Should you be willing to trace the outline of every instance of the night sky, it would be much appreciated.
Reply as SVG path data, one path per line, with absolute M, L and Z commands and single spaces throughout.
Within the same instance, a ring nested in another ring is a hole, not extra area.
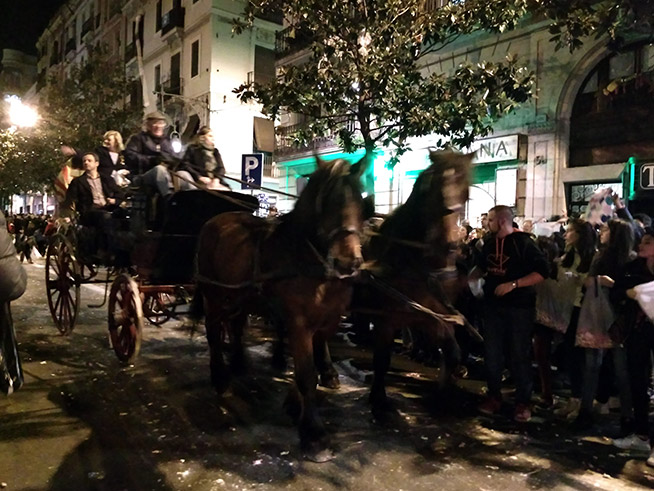
M 36 51 L 35 43 L 52 16 L 66 0 L 0 0 L 0 50 L 7 48 L 17 49 L 35 55 Z

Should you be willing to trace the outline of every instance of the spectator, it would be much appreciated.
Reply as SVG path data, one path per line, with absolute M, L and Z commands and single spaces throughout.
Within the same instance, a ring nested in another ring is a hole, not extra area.
M 8 395 L 20 388 L 23 383 L 23 378 L 21 364 L 17 348 L 10 307 L 10 302 L 20 297 L 26 289 L 27 279 L 25 271 L 16 259 L 16 251 L 7 230 L 5 215 L 0 212 L 0 390 Z
M 654 281 L 654 229 L 650 227 L 645 229 L 643 237 L 638 248 L 638 258 L 633 261 L 626 266 L 624 272 L 616 281 L 614 288 L 617 295 L 622 297 L 624 304 L 621 310 L 621 315 L 628 331 L 626 343 L 628 370 L 632 395 L 634 415 L 634 433 L 624 438 L 612 440 L 615 446 L 622 449 L 649 451 L 654 443 L 654 439 L 649 422 L 649 401 L 648 391 L 652 367 L 651 358 L 654 351 L 654 324 L 645 314 L 640 306 L 632 299 L 636 296 L 633 287 L 637 285 Z M 646 464 L 654 468 L 654 452 L 651 452 Z
M 488 397 L 479 407 L 480 412 L 490 414 L 498 413 L 502 405 L 501 384 L 504 361 L 505 338 L 509 339 L 512 376 L 516 386 L 516 404 L 514 410 L 514 419 L 518 422 L 528 422 L 531 418 L 530 402 L 532 391 L 530 356 L 535 302 L 534 285 L 544 280 L 548 273 L 547 260 L 530 236 L 513 228 L 513 212 L 508 206 L 496 206 L 488 212 L 488 225 L 492 236 L 484 242 L 478 267 L 486 273 L 484 291 L 486 304 L 484 310 L 484 339 L 488 389 Z

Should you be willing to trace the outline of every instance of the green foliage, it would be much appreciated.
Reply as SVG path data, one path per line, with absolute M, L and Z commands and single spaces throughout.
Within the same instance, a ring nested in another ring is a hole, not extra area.
M 264 112 L 274 118 L 286 111 L 303 115 L 307 121 L 293 136 L 299 146 L 318 136 L 337 136 L 340 144 L 348 153 L 362 147 L 370 154 L 378 145 L 396 149 L 391 166 L 404 151 L 408 151 L 407 138 L 435 133 L 443 136 L 440 145 L 466 146 L 476 138 L 489 132 L 493 122 L 529 99 L 532 94 L 533 75 L 522 65 L 527 62 L 510 57 L 498 62 L 482 61 L 476 64 L 462 64 L 451 73 L 429 72 L 425 67 L 425 57 L 444 48 L 461 36 L 480 31 L 499 33 L 517 28 L 526 18 L 549 22 L 555 44 L 573 49 L 579 46 L 583 37 L 591 33 L 617 34 L 614 3 L 585 0 L 474 0 L 451 2 L 443 8 L 428 8 L 426 0 L 256 0 L 250 2 L 241 18 L 233 21 L 235 34 L 251 27 L 256 14 L 275 8 L 282 11 L 293 34 L 286 41 L 300 43 L 309 50 L 299 61 L 282 67 L 280 77 L 270 85 L 244 84 L 234 90 L 243 102 L 255 101 L 262 104 Z
M 58 152 L 58 142 L 45 133 L 37 130 L 20 130 L 16 132 L 9 130 L 1 130 L 0 135 L 0 196 L 8 196 L 24 192 L 41 190 L 45 189 L 52 190 L 55 178 L 62 164 L 62 159 Z
M 102 143 L 102 136 L 105 131 L 114 130 L 121 132 L 125 139 L 139 128 L 141 117 L 141 109 L 124 104 L 124 99 L 132 82 L 126 77 L 124 64 L 120 58 L 112 57 L 102 48 L 96 48 L 90 51 L 86 62 L 72 67 L 69 78 L 62 82 L 51 80 L 45 91 L 43 110 L 45 131 L 66 144 L 82 150 L 90 150 Z
M 126 77 L 124 65 L 120 59 L 109 57 L 103 49 L 95 49 L 90 52 L 86 62 L 72 67 L 69 78 L 62 82 L 52 78 L 40 97 L 41 103 L 39 108 L 40 120 L 36 128 L 29 130 L 20 129 L 15 132 L 8 130 L 0 131 L 0 196 L 45 189 L 52 190 L 55 178 L 67 158 L 60 153 L 61 144 L 65 144 L 80 150 L 90 150 L 101 144 L 103 132 L 111 129 L 120 131 L 125 138 L 138 130 L 141 119 L 140 109 L 127 106 L 123 102 L 130 83 Z

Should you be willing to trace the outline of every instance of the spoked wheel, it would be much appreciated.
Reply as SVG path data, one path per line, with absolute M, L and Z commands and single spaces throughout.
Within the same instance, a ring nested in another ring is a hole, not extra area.
M 144 315 L 152 325 L 160 326 L 172 317 L 172 313 L 168 306 L 171 302 L 171 297 L 166 293 L 150 293 L 145 295 L 145 298 L 143 304 L 143 309 Z
M 109 297 L 108 327 L 112 346 L 117 356 L 122 362 L 131 363 L 139 355 L 144 321 L 138 286 L 134 280 L 127 274 L 120 274 L 112 284 Z
M 46 255 L 46 289 L 50 313 L 57 328 L 62 334 L 67 335 L 73 330 L 79 310 L 80 300 L 80 266 L 76 259 L 71 242 L 63 236 L 57 234 L 48 247 Z

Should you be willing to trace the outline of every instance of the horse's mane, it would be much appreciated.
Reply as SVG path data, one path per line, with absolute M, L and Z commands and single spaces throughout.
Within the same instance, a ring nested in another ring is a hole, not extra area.
M 451 212 L 446 206 L 443 191 L 447 172 L 461 173 L 462 185 L 467 185 L 467 175 L 470 156 L 450 151 L 431 151 L 430 156 L 431 164 L 419 175 L 406 202 L 394 210 L 384 221 L 379 230 L 381 236 L 372 241 L 372 252 L 376 259 L 383 263 L 388 263 L 400 268 L 407 264 L 421 265 L 426 247 L 446 250 L 448 245 L 446 235 L 443 229 L 434 232 L 434 227 L 439 228 L 443 218 Z M 410 242 L 404 244 L 400 241 Z

